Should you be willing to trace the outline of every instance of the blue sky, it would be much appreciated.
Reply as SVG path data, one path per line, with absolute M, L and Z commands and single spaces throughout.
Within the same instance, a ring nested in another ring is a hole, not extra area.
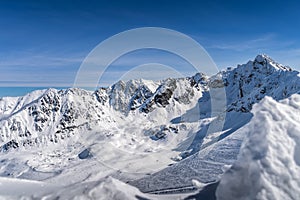
M 49 1 L 45 0 L 35 1 L 29 0 L 25 1 L 17 0 L 0 0 L 0 87 L 13 87 L 17 86 L 32 87 L 68 87 L 72 86 L 76 73 L 85 56 L 100 42 L 117 33 L 133 28 L 153 26 L 173 29 L 188 35 L 200 43 L 209 53 L 220 69 L 229 66 L 244 63 L 253 58 L 260 53 L 265 53 L 272 57 L 279 62 L 300 70 L 300 3 L 296 1 L 281 1 L 277 0 L 269 1 L 244 0 L 210 1 L 155 1 L 103 1 L 55 0 Z M 134 52 L 122 57 L 112 64 L 110 71 L 118 77 L 120 72 L 125 71 L 132 67 L 151 62 L 158 63 L 179 68 L 180 64 L 185 65 L 184 61 L 171 54 L 164 52 L 150 50 L 148 51 Z

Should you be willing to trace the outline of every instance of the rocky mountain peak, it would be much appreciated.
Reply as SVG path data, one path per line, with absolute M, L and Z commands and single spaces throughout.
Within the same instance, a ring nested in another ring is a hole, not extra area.
M 244 112 L 247 112 L 251 110 L 253 104 L 258 102 L 260 100 L 265 96 L 271 96 L 277 100 L 285 98 L 298 91 L 299 91 L 299 79 L 297 76 L 298 72 L 294 71 L 290 68 L 282 65 L 276 62 L 271 58 L 265 54 L 257 55 L 254 60 L 242 65 L 240 65 L 236 68 L 222 73 L 223 80 L 226 86 L 227 99 L 229 110 L 240 110 Z
M 265 54 L 260 54 L 258 55 L 257 55 L 253 62 L 256 67 L 262 67 L 260 66 L 267 67 L 271 68 L 272 67 L 276 69 L 277 70 L 284 70 L 291 71 L 291 68 L 278 63 L 272 59 L 272 58 Z

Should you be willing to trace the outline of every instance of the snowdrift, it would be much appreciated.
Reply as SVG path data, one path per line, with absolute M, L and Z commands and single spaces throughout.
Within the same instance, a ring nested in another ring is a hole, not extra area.
M 246 138 L 242 146 L 237 160 L 229 170 L 223 175 L 218 188 L 216 194 L 218 200 L 238 199 L 251 200 L 255 199 L 274 200 L 289 199 L 293 200 L 300 199 L 300 95 L 296 94 L 284 100 L 278 102 L 269 97 L 264 98 L 261 102 L 253 107 L 254 116 L 250 123 L 244 128 L 247 133 Z

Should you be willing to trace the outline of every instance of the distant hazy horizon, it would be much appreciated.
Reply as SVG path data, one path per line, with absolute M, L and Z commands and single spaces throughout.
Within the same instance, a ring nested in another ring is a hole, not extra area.
M 5 97 L 15 97 L 22 96 L 26 95 L 26 94 L 36 90 L 42 90 L 52 88 L 58 89 L 58 90 L 62 89 L 66 89 L 68 87 L 29 87 L 23 86 L 25 87 L 19 86 L 15 87 L 0 87 L 0 98 Z

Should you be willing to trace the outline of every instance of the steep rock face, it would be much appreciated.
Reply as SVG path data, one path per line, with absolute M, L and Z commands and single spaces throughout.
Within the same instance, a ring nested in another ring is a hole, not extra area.
M 176 84 L 176 80 L 172 79 L 167 79 L 163 84 L 159 86 L 155 93 L 142 105 L 141 110 L 141 111 L 146 113 L 150 112 L 154 110 L 154 105 L 161 107 L 165 107 L 169 104 L 169 100 L 172 96 L 177 86 Z
M 126 115 L 132 110 L 135 110 L 140 107 L 145 101 L 153 96 L 153 94 L 157 89 L 160 86 L 161 82 L 148 81 L 144 80 L 129 80 L 131 81 L 123 82 L 125 81 L 120 81 L 115 84 L 107 90 L 107 92 L 109 96 L 109 100 L 110 106 L 115 109 L 113 110 L 119 111 Z
M 300 142 L 300 95 L 292 95 L 290 98 L 277 102 L 269 97 L 267 97 L 258 104 L 255 105 L 252 111 L 254 116 L 250 123 L 244 128 L 247 134 L 246 138 L 242 146 L 237 160 L 233 165 L 222 177 L 217 190 L 217 199 L 221 200 L 224 199 L 265 199 L 269 200 L 278 199 L 286 199 L 295 200 L 300 198 L 300 153 L 299 148 Z
M 143 85 L 138 87 L 136 91 L 132 96 L 129 102 L 129 106 L 130 110 L 134 110 L 138 108 L 149 98 L 154 94 L 152 92 L 147 86 Z
M 130 97 L 134 95 L 137 91 L 139 87 L 140 83 L 138 83 L 131 81 L 125 83 L 124 81 L 119 81 L 111 87 L 111 89 L 109 92 L 109 98 L 110 104 L 115 110 L 127 113 L 129 109 L 129 103 Z
M 207 90 L 207 83 L 208 77 L 201 73 L 199 73 L 192 77 L 176 79 L 168 79 L 162 82 L 162 83 L 157 89 L 152 96 L 145 101 L 141 106 L 140 111 L 147 113 L 152 112 L 157 107 L 161 107 L 174 106 L 174 101 L 182 105 L 186 105 L 190 104 L 194 96 L 199 96 L 194 93 L 201 93 L 205 90 Z

